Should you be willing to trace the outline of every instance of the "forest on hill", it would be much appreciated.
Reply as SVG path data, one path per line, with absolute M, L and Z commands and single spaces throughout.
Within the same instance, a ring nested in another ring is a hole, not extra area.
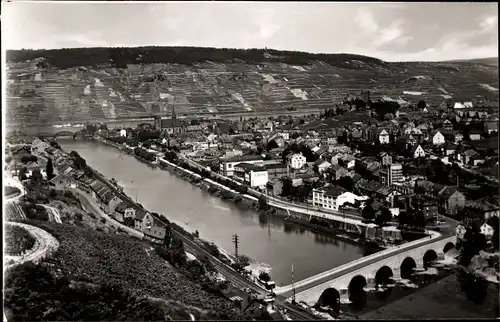
M 83 48 L 40 50 L 8 50 L 6 56 L 7 62 L 15 63 L 43 57 L 52 66 L 62 69 L 81 66 L 92 66 L 96 67 L 107 65 L 125 69 L 127 64 L 178 63 L 177 64 L 191 65 L 198 62 L 209 61 L 222 63 L 237 60 L 255 64 L 266 62 L 276 62 L 297 65 L 306 65 L 315 60 L 323 61 L 331 65 L 352 69 L 359 69 L 363 67 L 347 63 L 351 60 L 356 60 L 372 66 L 378 65 L 387 66 L 386 62 L 376 58 L 353 54 L 317 54 L 295 51 L 282 51 L 269 49 L 237 49 L 201 47 L 159 47 L 109 48 L 100 47 L 96 48 Z

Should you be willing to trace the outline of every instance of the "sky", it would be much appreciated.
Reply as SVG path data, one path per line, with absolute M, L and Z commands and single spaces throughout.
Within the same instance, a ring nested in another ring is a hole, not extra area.
M 388 61 L 430 61 L 498 57 L 498 3 L 409 3 L 267 2 L 229 2 L 119 3 L 33 2 L 15 0 L 10 3 L 2 2 L 2 47 L 9 49 L 43 49 L 87 47 L 134 46 L 194 46 L 228 48 L 267 48 L 302 51 L 317 53 L 352 53 L 375 57 Z

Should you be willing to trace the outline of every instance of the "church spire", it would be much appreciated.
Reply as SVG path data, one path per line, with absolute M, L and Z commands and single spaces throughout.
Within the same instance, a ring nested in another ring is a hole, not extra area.
M 175 105 L 174 103 L 172 110 L 172 121 L 175 126 L 176 119 L 175 106 Z

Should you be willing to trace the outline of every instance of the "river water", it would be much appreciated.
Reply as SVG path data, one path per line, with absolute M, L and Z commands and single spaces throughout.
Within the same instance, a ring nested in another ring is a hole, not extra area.
M 87 140 L 59 139 L 59 143 L 66 152 L 75 151 L 87 160 L 87 164 L 109 178 L 115 178 L 123 187 L 126 194 L 140 203 L 148 210 L 161 214 L 190 231 L 198 230 L 201 238 L 215 243 L 220 247 L 232 253 L 234 249 L 232 242 L 232 235 L 237 233 L 240 239 L 239 254 L 245 255 L 255 262 L 257 267 L 272 267 L 270 274 L 277 285 L 286 285 L 291 283 L 291 270 L 293 265 L 295 282 L 362 257 L 371 251 L 364 246 L 357 245 L 330 238 L 326 242 L 324 236 L 292 225 L 277 218 L 261 215 L 251 210 L 241 210 L 233 204 L 214 197 L 167 171 L 148 167 L 134 158 L 100 142 Z

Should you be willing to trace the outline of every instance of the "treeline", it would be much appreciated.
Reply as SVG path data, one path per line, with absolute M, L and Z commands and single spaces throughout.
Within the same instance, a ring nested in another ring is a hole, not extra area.
M 55 67 L 62 69 L 81 66 L 92 66 L 96 67 L 105 65 L 120 68 L 126 68 L 128 64 L 174 63 L 188 65 L 204 61 L 227 62 L 236 59 L 255 64 L 266 62 L 278 62 L 296 65 L 307 65 L 314 60 L 323 61 L 331 65 L 351 69 L 364 69 L 361 65 L 349 63 L 349 60 L 357 60 L 370 65 L 386 65 L 388 64 L 376 58 L 352 54 L 316 54 L 294 51 L 283 51 L 268 49 L 238 49 L 202 47 L 148 47 L 126 48 L 108 48 L 98 47 L 96 48 L 84 48 L 41 50 L 8 50 L 6 56 L 7 62 L 19 62 L 44 57 L 47 63 Z M 45 67 L 43 63 L 39 67 Z
M 156 154 L 152 152 L 150 152 L 145 149 L 140 147 L 136 147 L 134 150 L 134 155 L 144 160 L 151 162 L 156 160 Z

